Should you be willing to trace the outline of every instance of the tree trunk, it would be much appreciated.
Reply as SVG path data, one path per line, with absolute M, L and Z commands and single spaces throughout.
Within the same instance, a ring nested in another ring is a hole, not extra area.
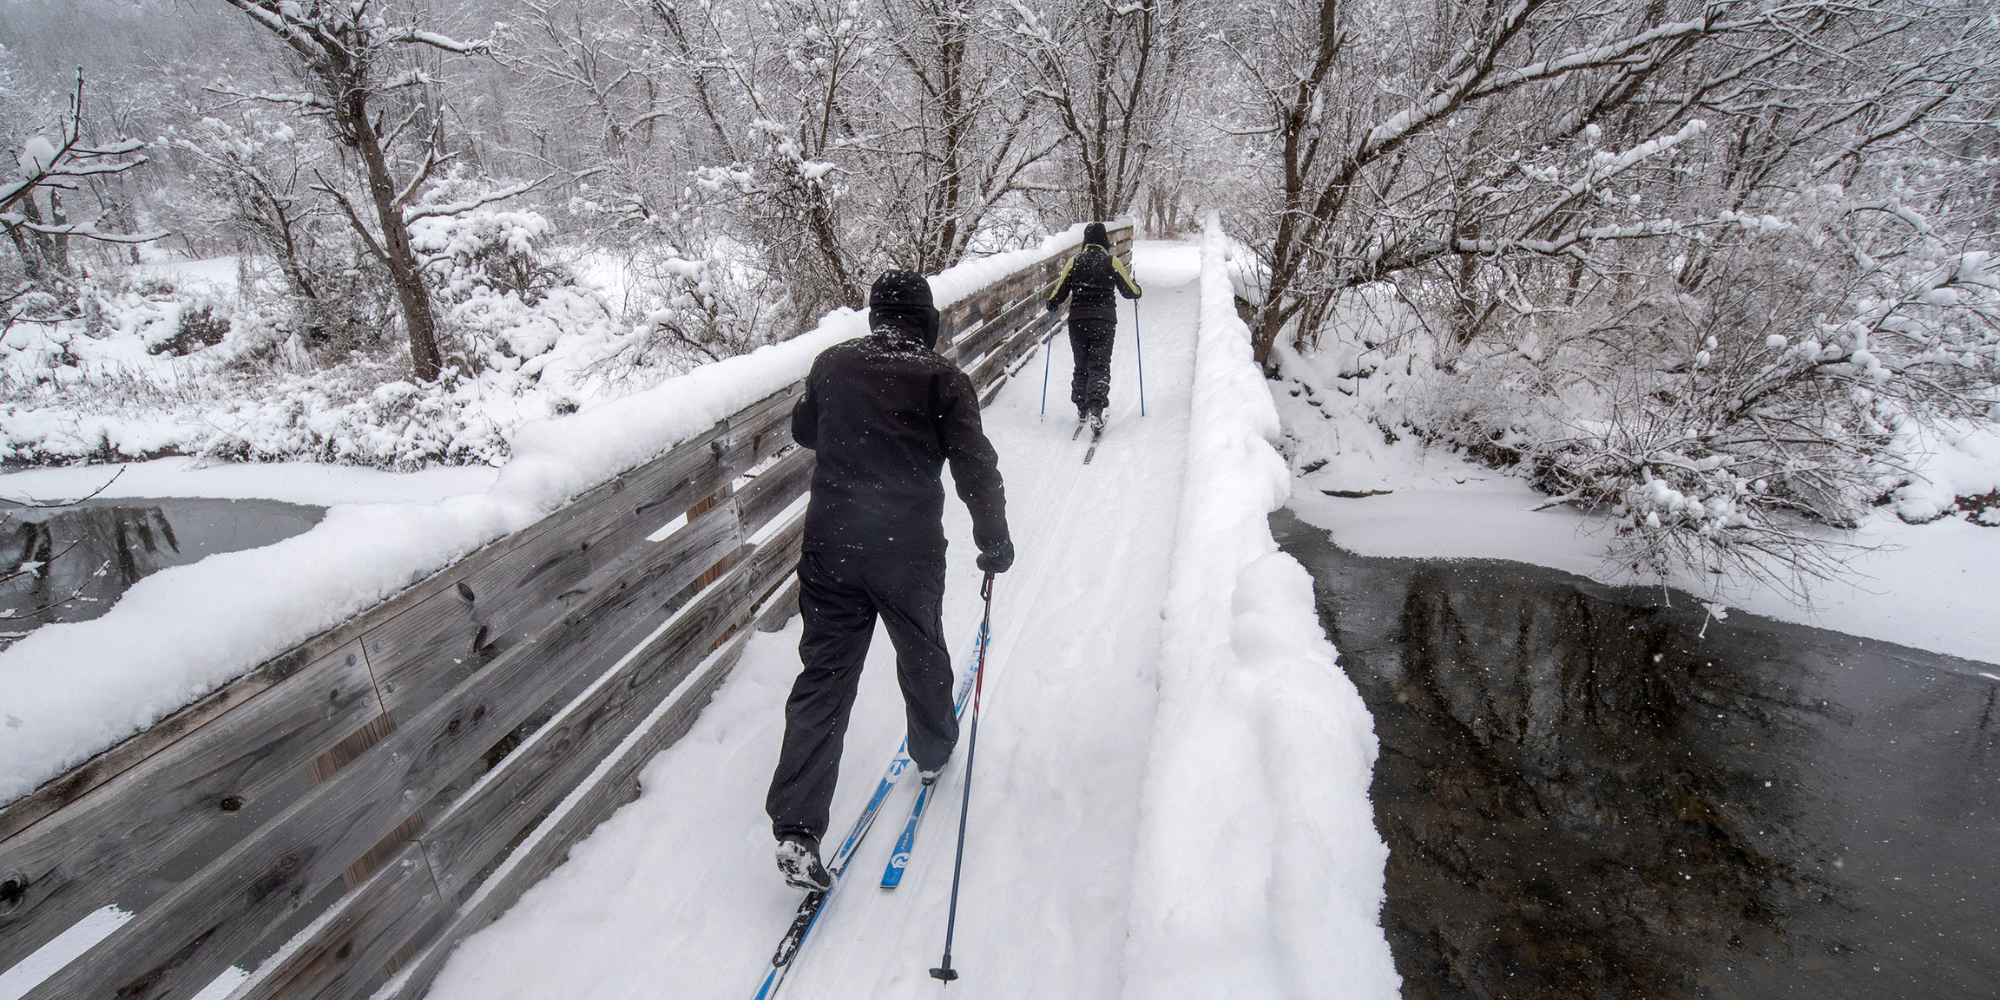
M 403 312 L 416 379 L 432 383 L 442 374 L 442 360 L 437 343 L 435 323 L 420 265 L 411 246 L 407 225 L 396 202 L 396 190 L 379 138 L 369 119 L 365 92 L 358 86 L 348 87 L 343 109 L 356 149 L 365 167 L 369 189 L 382 233 L 382 251 Z

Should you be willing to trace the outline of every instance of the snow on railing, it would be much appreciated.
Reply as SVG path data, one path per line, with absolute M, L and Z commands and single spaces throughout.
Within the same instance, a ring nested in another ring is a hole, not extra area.
M 1202 245 L 1201 298 L 1184 493 L 1169 573 L 1157 713 L 1143 793 L 1135 870 L 1152 874 L 1138 880 L 1130 902 L 1124 996 L 1138 1000 L 1169 996 L 1293 996 L 1396 997 L 1401 986 L 1379 923 L 1388 850 L 1374 827 L 1368 792 L 1377 747 L 1370 715 L 1317 622 L 1312 579 L 1273 539 L 1266 516 L 1289 498 L 1291 475 L 1273 444 L 1281 430 L 1268 384 L 1253 359 L 1250 332 L 1235 310 L 1224 232 L 1211 216 Z
M 786 616 L 812 455 L 790 447 L 789 411 L 812 360 L 825 347 L 866 331 L 863 314 L 839 309 L 808 334 L 555 421 L 524 427 L 493 489 L 438 504 L 336 505 L 318 527 L 290 540 L 152 575 L 99 620 L 47 627 L 0 654 L 9 723 L 0 733 L 0 878 L 0 971 L 11 967 L 112 902 L 139 910 L 35 959 L 61 968 L 27 996 L 188 996 L 276 945 L 232 996 L 361 996 L 396 975 L 395 996 L 420 996 L 453 944 L 505 908 L 629 795 L 639 765 L 683 734 L 739 655 L 752 621 L 776 627 Z M 949 355 L 988 397 L 1043 337 L 1043 299 L 1080 227 L 1033 249 L 971 261 L 934 278 Z M 281 943 L 264 939 L 272 928 L 323 906 L 316 919 Z M 167 889 L 149 888 L 167 865 L 192 873 Z M 347 887 L 330 905 L 315 901 L 336 877 Z

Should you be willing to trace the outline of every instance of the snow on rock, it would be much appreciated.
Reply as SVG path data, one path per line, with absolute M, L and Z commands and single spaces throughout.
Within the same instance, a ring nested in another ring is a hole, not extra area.
M 1898 516 L 1912 524 L 1933 521 L 1965 506 L 1965 502 L 2000 492 L 2000 427 L 1992 424 L 1969 426 L 1956 422 L 1946 422 L 1934 431 L 1920 428 L 1906 437 L 1913 472 L 1908 481 L 1894 492 L 1892 498 Z M 1964 511 L 1969 518 L 1988 526 L 2000 526 L 2000 506 L 1987 505 Z
M 1290 472 L 1271 443 L 1280 432 L 1277 412 L 1252 354 L 1248 330 L 1234 311 L 1224 235 L 1211 217 L 1203 248 L 1202 303 L 1184 494 L 1169 578 L 1157 716 L 1143 797 L 1135 869 L 1154 875 L 1138 882 L 1130 904 L 1125 997 L 1184 996 L 1395 997 L 1401 988 L 1379 920 L 1388 850 L 1374 828 L 1367 793 L 1377 749 L 1371 717 L 1317 624 L 1310 577 L 1296 561 L 1278 551 L 1265 518 L 1289 496 Z
M 0 689 L 8 693 L 0 715 L 0 802 L 11 800 L 296 644 L 401 591 L 489 541 L 530 525 L 576 495 L 652 458 L 730 414 L 800 379 L 821 349 L 866 331 L 862 315 L 843 308 L 802 337 L 703 367 L 646 390 L 557 419 L 524 425 L 516 435 L 513 456 L 488 491 L 430 503 L 336 504 L 313 530 L 263 548 L 223 554 L 154 574 L 132 587 L 110 613 L 90 621 L 47 625 L 0 653 Z

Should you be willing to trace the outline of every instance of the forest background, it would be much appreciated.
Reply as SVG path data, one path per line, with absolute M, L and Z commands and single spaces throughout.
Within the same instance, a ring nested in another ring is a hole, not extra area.
M 1418 0 L 0 0 L 0 134 L 16 157 L 0 192 L 0 458 L 15 463 L 118 461 L 176 453 L 240 460 L 308 459 L 396 468 L 503 461 L 520 423 L 573 411 L 810 328 L 826 310 L 862 306 L 869 280 L 889 265 L 931 272 L 1095 219 L 1130 217 L 1154 238 L 1185 235 L 1212 213 L 1236 239 L 1240 303 L 1268 373 L 1344 395 L 1386 438 L 1413 437 L 1463 451 L 1607 519 L 1635 567 L 1746 571 L 1787 585 L 1838 572 L 1842 552 L 1826 533 L 1884 505 L 1909 521 L 1956 515 L 2000 523 L 2000 468 L 1947 480 L 1932 457 L 1994 441 L 2000 283 L 1992 254 L 2000 174 L 1994 3 L 1638 0 Z

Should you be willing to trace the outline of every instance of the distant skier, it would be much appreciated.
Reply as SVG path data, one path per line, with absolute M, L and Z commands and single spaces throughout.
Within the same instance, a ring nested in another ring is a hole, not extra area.
M 1082 250 L 1067 264 L 1047 306 L 1053 316 L 1065 298 L 1071 298 L 1069 324 L 1074 363 L 1071 396 L 1080 421 L 1089 420 L 1094 434 L 1104 429 L 1104 411 L 1109 402 L 1110 368 L 1117 321 L 1116 293 L 1128 299 L 1138 299 L 1143 292 L 1123 263 L 1112 254 L 1105 224 L 1093 222 L 1086 227 Z
M 786 734 L 766 803 L 778 844 L 777 863 L 789 884 L 803 889 L 827 889 L 833 882 L 819 855 L 819 840 L 826 833 L 844 737 L 864 660 L 879 616 L 894 646 L 906 711 L 908 751 L 926 785 L 934 781 L 957 741 L 952 668 L 940 621 L 946 569 L 941 466 L 949 460 L 957 492 L 971 513 L 979 570 L 1004 573 L 1014 559 L 996 453 L 983 432 L 978 397 L 968 377 L 933 350 L 939 326 L 927 279 L 912 271 L 892 270 L 879 277 L 870 292 L 870 335 L 832 346 L 817 357 L 792 417 L 794 439 L 817 453 L 798 575 L 803 632 L 799 648 L 803 666 L 786 705 Z

